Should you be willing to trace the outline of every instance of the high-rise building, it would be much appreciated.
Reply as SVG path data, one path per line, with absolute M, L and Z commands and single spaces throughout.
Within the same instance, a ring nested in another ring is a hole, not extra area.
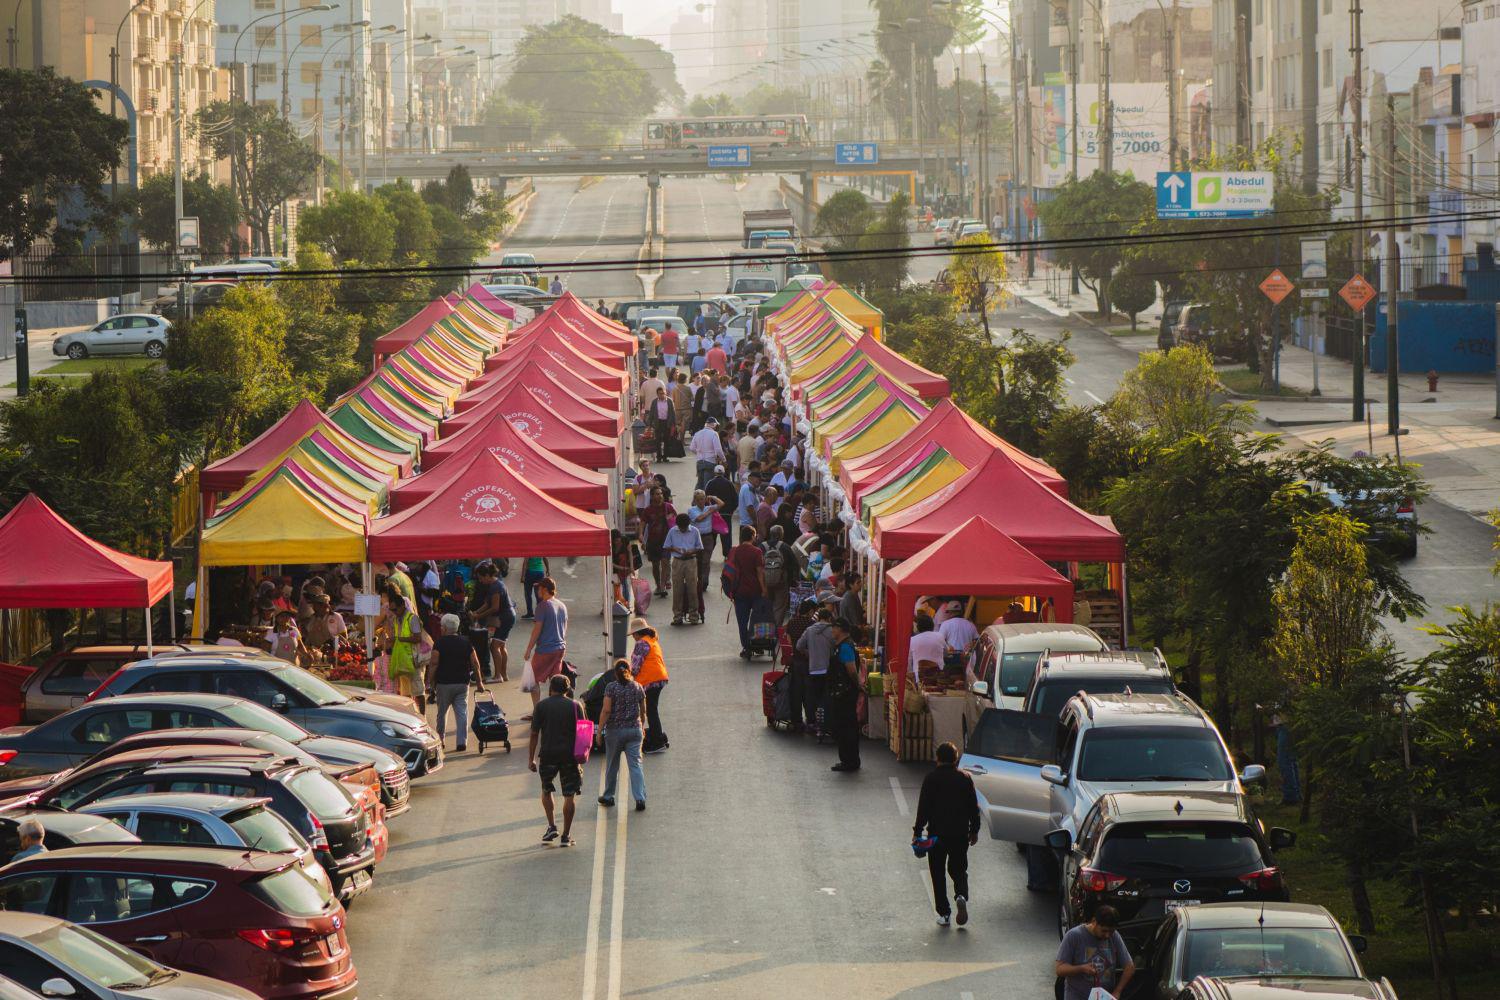
M 679 81 L 689 96 L 713 90 L 717 77 L 713 64 L 711 19 L 695 12 L 683 11 L 670 24 L 667 47 L 674 57 Z
M 711 57 L 715 83 L 711 89 L 736 95 L 744 93 L 764 78 L 762 72 L 768 57 L 768 0 L 717 0 L 712 9 Z

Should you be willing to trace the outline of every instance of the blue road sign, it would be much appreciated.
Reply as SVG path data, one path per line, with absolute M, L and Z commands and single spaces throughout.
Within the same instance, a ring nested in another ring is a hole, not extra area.
M 870 142 L 842 142 L 835 145 L 835 162 L 839 165 L 866 165 L 877 164 L 879 160 L 878 144 Z
M 750 166 L 751 158 L 750 147 L 746 145 L 709 145 L 708 152 L 708 166 Z
M 1274 187 L 1274 174 L 1262 171 L 1218 172 L 1158 172 L 1156 187 L 1158 219 L 1214 219 L 1264 216 L 1272 210 Z

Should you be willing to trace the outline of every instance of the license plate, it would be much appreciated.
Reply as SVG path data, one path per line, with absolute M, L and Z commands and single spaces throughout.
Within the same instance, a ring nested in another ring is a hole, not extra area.
M 1165 902 L 1165 912 L 1171 912 L 1178 909 L 1193 906 L 1200 905 L 1201 901 L 1196 899 L 1167 899 Z
M 343 951 L 343 947 L 340 942 L 339 935 L 336 933 L 325 937 L 324 941 L 327 952 L 330 957 L 337 957 L 341 955 Z

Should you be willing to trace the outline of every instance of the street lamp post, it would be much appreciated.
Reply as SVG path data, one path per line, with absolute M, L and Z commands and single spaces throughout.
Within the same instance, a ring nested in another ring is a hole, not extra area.
M 8 65 L 11 70 L 16 69 L 16 56 L 19 39 L 19 21 L 21 6 L 25 0 L 17 0 L 13 14 L 12 25 L 8 30 L 7 39 Z M 33 31 L 37 30 L 38 26 L 33 25 Z
M 110 65 L 110 113 L 112 118 L 117 116 L 118 68 L 121 32 L 136 10 L 148 0 L 134 0 L 118 24 L 115 36 L 115 41 L 109 53 Z M 118 166 L 111 169 L 111 201 L 117 199 L 118 175 Z M 19 17 L 19 3 L 16 16 Z
M 183 112 L 181 96 L 185 44 L 184 33 L 189 30 L 198 12 L 208 0 L 199 0 L 183 20 L 179 35 L 178 46 L 174 54 L 173 95 L 174 117 L 173 124 L 174 196 L 175 221 L 179 223 L 184 216 L 183 165 L 182 159 L 183 153 Z M 174 254 L 176 249 L 175 226 L 174 227 Z

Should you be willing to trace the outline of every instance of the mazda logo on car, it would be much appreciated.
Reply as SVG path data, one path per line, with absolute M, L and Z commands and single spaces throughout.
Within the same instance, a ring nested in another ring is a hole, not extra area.
M 1190 881 L 1185 879 L 1174 880 L 1173 887 L 1174 891 L 1179 894 L 1185 894 L 1191 891 L 1192 886 Z

